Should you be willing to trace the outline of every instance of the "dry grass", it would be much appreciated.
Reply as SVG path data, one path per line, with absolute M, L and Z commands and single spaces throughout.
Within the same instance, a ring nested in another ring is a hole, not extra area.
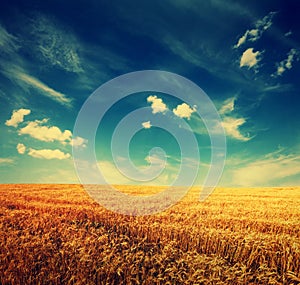
M 0 284 L 166 284 L 300 284 L 300 272 L 300 188 L 221 189 L 217 189 L 204 203 L 197 202 L 199 193 L 194 189 L 179 203 L 165 212 L 156 215 L 143 217 L 125 216 L 105 210 L 91 199 L 79 185 L 1 185 L 0 193 Z M 158 189 L 119 186 L 123 191 L 136 194 L 147 191 L 157 192 Z

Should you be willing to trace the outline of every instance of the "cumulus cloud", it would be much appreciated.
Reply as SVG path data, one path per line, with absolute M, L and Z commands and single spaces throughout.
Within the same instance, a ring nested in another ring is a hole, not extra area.
M 59 127 L 53 126 L 49 127 L 44 125 L 42 125 L 48 121 L 49 120 L 45 119 L 43 120 L 37 120 L 29 122 L 26 126 L 22 128 L 18 131 L 19 135 L 25 135 L 25 134 L 29 135 L 34 138 L 42 141 L 49 142 L 58 141 L 62 143 L 70 142 L 71 140 L 72 134 L 70 130 L 61 131 Z
M 88 140 L 85 139 L 81 137 L 74 137 L 76 138 L 72 138 L 70 144 L 74 147 L 80 147 L 85 148 L 87 146 Z
M 61 160 L 70 158 L 71 157 L 69 153 L 65 153 L 58 149 L 53 149 L 55 150 L 49 149 L 44 149 L 38 150 L 31 148 L 30 147 L 28 154 L 29 155 L 35 158 L 46 159 L 57 159 Z
M 185 118 L 190 119 L 191 116 L 193 112 L 197 111 L 196 110 L 195 105 L 192 109 L 188 104 L 185 103 L 183 103 L 177 106 L 177 107 L 173 109 L 173 113 L 177 116 L 181 118 Z
M 240 60 L 240 67 L 244 67 L 242 66 L 248 67 L 248 69 L 249 69 L 256 66 L 256 64 L 260 61 L 260 57 L 261 53 L 258 51 L 254 52 L 253 50 L 254 50 L 253 48 L 249 48 L 245 51 L 244 51 Z
M 152 127 L 150 126 L 152 126 L 150 121 L 147 121 L 142 123 L 143 128 L 148 129 Z
M 290 69 L 292 68 L 292 64 L 296 57 L 296 60 L 299 53 L 296 49 L 292 49 L 288 52 L 287 57 L 287 58 L 279 63 L 277 67 L 277 70 L 275 75 L 280 76 L 288 69 Z
M 26 150 L 26 146 L 24 144 L 20 143 L 18 143 L 17 147 L 16 147 L 19 154 L 24 154 Z
M 253 42 L 254 42 L 261 38 L 262 35 L 264 31 L 265 31 L 271 27 L 273 18 L 276 13 L 277 12 L 270 12 L 270 13 L 263 18 L 264 19 L 258 20 L 255 24 L 255 28 L 248 30 L 244 33 L 244 35 L 239 38 L 238 42 L 234 47 L 234 48 L 238 48 L 242 45 L 248 41 Z
M 17 130 L 19 135 L 28 135 L 35 139 L 42 141 L 48 142 L 52 142 L 57 141 L 63 144 L 69 144 L 75 147 L 86 147 L 88 141 L 82 137 L 78 137 L 72 138 L 72 133 L 70 130 L 66 130 L 62 131 L 59 127 L 55 126 L 50 126 L 44 125 L 49 121 L 47 119 L 40 120 L 30 121 L 23 127 Z M 18 127 L 20 123 L 24 122 L 24 116 L 29 115 L 32 111 L 28 109 L 21 109 L 17 110 L 14 110 L 10 119 L 4 123 L 8 126 Z M 19 152 L 19 146 L 21 150 L 22 144 L 18 144 L 17 149 Z
M 27 109 L 21 109 L 17 110 L 14 110 L 10 119 L 5 122 L 5 125 L 10 126 L 16 127 L 21 123 L 24 121 L 24 116 L 29 115 L 31 112 L 31 110 Z
M 72 138 L 72 133 L 70 130 L 66 130 L 62 131 L 59 127 L 55 126 L 49 126 L 43 125 L 48 122 L 48 119 L 44 119 L 42 120 L 37 120 L 28 122 L 26 126 L 18 130 L 19 135 L 28 135 L 35 139 L 42 141 L 48 142 L 52 142 L 57 141 L 63 144 L 69 144 L 75 147 L 86 147 L 88 141 L 82 137 L 78 137 Z
M 152 112 L 153 114 L 161 112 L 163 113 L 164 112 L 167 110 L 167 106 L 166 105 L 161 98 L 159 98 L 156 96 L 150 95 L 152 96 L 147 97 L 147 102 L 151 103 Z

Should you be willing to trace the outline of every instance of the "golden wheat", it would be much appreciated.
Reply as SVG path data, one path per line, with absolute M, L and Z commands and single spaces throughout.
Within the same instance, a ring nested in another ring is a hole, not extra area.
M 300 284 L 300 224 L 299 188 L 224 189 L 218 189 L 203 203 L 196 201 L 200 194 L 193 188 L 181 202 L 162 213 L 143 217 L 125 216 L 106 210 L 91 199 L 79 185 L 1 185 L 0 193 L 0 284 Z M 118 186 L 122 191 L 135 194 L 157 193 L 159 188 Z

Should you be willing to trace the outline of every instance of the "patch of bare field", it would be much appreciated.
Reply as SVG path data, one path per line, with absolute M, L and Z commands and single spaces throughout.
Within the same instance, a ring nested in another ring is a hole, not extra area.
M 127 216 L 106 210 L 91 199 L 80 185 L 32 185 L 0 185 L 0 284 L 300 284 L 300 187 L 272 188 L 217 188 L 205 202 L 199 202 L 200 188 L 194 188 L 178 203 L 162 213 L 143 217 Z M 133 195 L 148 195 L 163 191 L 165 187 L 127 186 L 118 185 L 118 190 Z

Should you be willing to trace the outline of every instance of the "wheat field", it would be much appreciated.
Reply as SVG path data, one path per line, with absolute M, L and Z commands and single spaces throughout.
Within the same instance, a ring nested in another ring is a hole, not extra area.
M 106 210 L 91 199 L 80 185 L 11 185 L 0 186 L 0 284 L 174 284 L 300 284 L 300 187 L 272 188 L 219 188 L 204 202 L 198 202 L 199 188 L 192 189 L 185 198 L 174 206 L 159 214 L 140 217 L 123 215 Z M 161 188 L 130 186 L 119 186 L 120 190 L 133 194 L 158 192 Z

